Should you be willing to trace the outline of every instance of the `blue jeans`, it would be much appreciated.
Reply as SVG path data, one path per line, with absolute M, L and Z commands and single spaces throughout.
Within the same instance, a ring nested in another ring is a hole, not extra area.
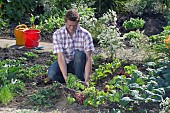
M 76 49 L 74 56 L 74 60 L 68 63 L 67 66 L 67 72 L 70 73 L 74 74 L 75 75 L 82 81 L 86 80 L 84 79 L 84 75 L 86 60 L 86 54 L 84 52 L 77 50 Z M 48 70 L 48 78 L 53 81 L 57 81 L 63 83 L 65 82 L 64 78 L 58 64 L 58 61 L 56 61 L 52 63 Z

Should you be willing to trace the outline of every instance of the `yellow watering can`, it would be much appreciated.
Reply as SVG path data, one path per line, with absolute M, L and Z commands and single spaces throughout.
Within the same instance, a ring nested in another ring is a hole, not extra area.
M 14 30 L 14 34 L 16 38 L 16 45 L 20 46 L 24 46 L 25 44 L 24 31 L 27 30 L 28 30 L 28 28 L 25 24 L 21 24 L 21 25 L 16 26 Z

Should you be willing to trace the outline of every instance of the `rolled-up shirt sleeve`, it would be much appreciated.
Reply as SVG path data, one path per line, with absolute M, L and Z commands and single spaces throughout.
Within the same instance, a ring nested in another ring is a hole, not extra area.
M 63 52 L 62 38 L 63 37 L 59 34 L 61 33 L 59 33 L 56 31 L 55 33 L 54 31 L 53 38 L 53 53 L 55 54 L 59 52 Z

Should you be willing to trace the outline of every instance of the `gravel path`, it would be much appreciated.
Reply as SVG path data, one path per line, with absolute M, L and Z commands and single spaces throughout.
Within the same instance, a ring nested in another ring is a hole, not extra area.
M 134 52 L 134 50 L 130 48 L 128 49 L 117 49 L 116 52 L 116 58 L 118 58 L 126 60 L 140 60 L 140 61 L 147 57 L 146 54 L 146 52 L 144 51 L 138 51 Z M 14 40 L 10 39 L 4 39 L 0 38 L 0 47 L 3 48 L 9 47 L 12 48 L 16 49 L 27 50 L 24 46 L 17 46 L 16 44 L 16 40 L 12 39 Z M 52 50 L 53 45 L 52 43 L 44 42 L 39 42 L 39 46 L 42 47 L 40 46 L 44 47 L 40 50 L 36 50 L 38 51 L 43 52 L 51 52 Z M 105 51 L 100 47 L 95 47 L 95 50 L 93 54 L 96 55 L 100 54 L 104 56 L 105 57 L 107 57 L 106 51 Z

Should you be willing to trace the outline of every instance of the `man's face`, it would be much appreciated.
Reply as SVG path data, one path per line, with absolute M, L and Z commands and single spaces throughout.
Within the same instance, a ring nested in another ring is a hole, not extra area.
M 77 28 L 78 24 L 78 22 L 77 21 L 73 21 L 67 20 L 65 23 L 67 29 L 70 35 L 73 35 Z

